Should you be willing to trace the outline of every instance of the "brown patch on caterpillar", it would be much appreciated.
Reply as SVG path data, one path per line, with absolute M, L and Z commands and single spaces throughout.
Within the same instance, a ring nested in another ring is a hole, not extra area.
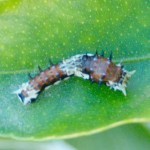
M 67 76 L 65 72 L 64 72 L 60 69 L 59 65 L 54 65 L 50 67 L 51 68 L 46 69 L 43 71 L 40 70 L 40 73 L 34 77 L 35 78 L 30 79 L 29 83 L 33 88 L 37 90 L 41 90 L 45 88 L 47 86 L 54 83 L 55 82 Z
M 89 55 L 87 54 L 82 57 L 82 72 L 86 74 L 89 74 L 90 78 L 90 79 L 92 82 L 96 82 L 100 85 L 103 82 L 105 82 L 107 86 L 109 86 L 115 90 L 119 90 L 123 92 L 124 95 L 126 95 L 126 91 L 125 90 L 128 79 L 132 76 L 131 75 L 135 73 L 135 71 L 129 72 L 124 69 L 123 70 L 123 66 L 119 64 L 119 65 L 114 64 L 112 61 L 112 53 L 111 53 L 109 58 L 104 58 L 104 54 L 103 52 L 101 56 L 98 56 L 98 54 L 96 51 L 95 55 Z
M 118 81 L 120 76 L 121 76 L 121 71 L 119 67 L 118 67 L 114 64 L 108 59 L 101 56 L 96 55 L 92 56 L 84 55 L 82 59 L 82 65 L 83 71 L 84 73 L 88 73 L 90 75 L 91 79 L 95 81 L 96 82 L 100 82 L 98 81 L 102 80 L 106 82 L 110 80 L 114 81 Z
M 98 56 L 97 54 L 93 56 L 84 55 L 82 59 L 82 65 L 83 71 L 84 73 L 88 73 L 93 81 L 98 82 L 102 80 L 102 81 L 106 82 L 110 80 L 114 82 L 120 81 L 119 80 L 122 74 L 122 72 L 121 68 L 116 65 L 113 62 L 108 59 L 101 56 Z
M 122 71 L 123 72 L 121 68 L 122 67 L 119 67 L 111 62 L 108 66 L 106 74 L 104 80 L 105 82 L 109 81 L 118 82 L 120 79 L 122 75 Z

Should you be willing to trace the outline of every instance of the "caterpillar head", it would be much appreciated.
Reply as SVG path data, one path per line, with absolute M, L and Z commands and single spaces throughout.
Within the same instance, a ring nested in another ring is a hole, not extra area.
M 111 89 L 112 87 L 115 91 L 118 90 L 122 91 L 125 96 L 126 96 L 126 91 L 127 83 L 129 79 L 136 71 L 135 70 L 131 71 L 130 72 L 123 69 L 121 78 L 120 79 L 118 82 L 108 81 L 107 83 L 108 87 L 109 85 Z

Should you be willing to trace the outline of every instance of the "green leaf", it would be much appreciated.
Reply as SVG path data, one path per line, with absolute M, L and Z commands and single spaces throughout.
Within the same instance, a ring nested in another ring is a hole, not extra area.
M 74 149 L 81 150 L 97 150 L 101 149 L 106 150 L 144 150 L 149 150 L 150 144 L 150 135 L 144 127 L 140 124 L 127 124 L 129 125 L 124 125 L 104 132 L 93 135 L 80 137 L 63 141 L 61 140 L 51 140 L 39 142 L 40 141 L 33 141 L 35 142 L 27 141 L 21 141 L 6 139 L 1 139 L 0 142 L 0 149 L 3 150 L 12 149 L 16 150 L 33 149 L 43 150 L 44 149 L 58 149 L 76 150 Z
M 114 1 L 98 0 L 93 1 L 89 0 L 75 1 L 71 0 L 67 2 L 63 0 L 40 1 L 30 0 L 30 2 L 24 0 L 20 1 L 14 1 L 13 5 L 10 5 L 9 1 L 0 1 L 0 62 L 0 135 L 10 137 L 27 139 L 58 138 L 65 138 L 93 133 L 119 125 L 130 122 L 145 122 L 150 121 L 150 91 L 149 77 L 150 67 L 149 39 L 150 31 L 149 15 L 150 9 L 148 0 L 143 1 L 139 0 Z M 112 49 L 114 56 L 114 62 L 123 61 L 127 70 L 136 70 L 136 74 L 131 79 L 128 85 L 126 98 L 121 92 L 115 92 L 103 84 L 99 90 L 97 84 L 92 84 L 88 81 L 74 77 L 66 81 L 62 81 L 59 85 L 54 86 L 41 94 L 36 103 L 27 106 L 23 106 L 12 92 L 18 89 L 20 84 L 28 80 L 27 72 L 37 73 L 37 66 L 39 65 L 45 68 L 48 66 L 48 59 L 50 58 L 56 63 L 62 60 L 76 54 L 89 52 L 94 53 L 96 49 L 105 51 L 107 57 Z M 2 6 L 1 3 L 6 3 Z

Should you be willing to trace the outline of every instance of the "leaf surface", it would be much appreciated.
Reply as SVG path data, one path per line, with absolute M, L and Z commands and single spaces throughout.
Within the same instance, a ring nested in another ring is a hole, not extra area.
M 150 48 L 149 46 L 150 32 L 149 12 L 150 8 L 148 1 L 132 0 L 121 1 L 91 0 L 74 1 L 72 0 L 67 2 L 63 0 L 39 1 L 32 0 L 29 2 L 23 0 L 14 2 L 6 1 L 0 2 L 0 94 L 0 136 L 10 136 L 15 138 L 34 139 L 52 138 L 77 136 L 85 134 L 94 133 L 118 125 L 130 122 L 145 122 L 150 121 L 150 86 L 149 82 L 150 70 Z M 108 57 L 111 50 L 113 52 L 113 61 L 118 62 L 123 61 L 127 70 L 136 70 L 136 72 L 130 80 L 128 85 L 126 98 L 121 92 L 115 92 L 103 84 L 99 89 L 97 84 L 92 84 L 88 81 L 79 78 L 73 77 L 66 81 L 62 81 L 59 85 L 54 86 L 41 94 L 36 102 L 27 106 L 23 106 L 12 92 L 18 89 L 20 85 L 28 80 L 27 73 L 29 72 L 36 74 L 38 65 L 45 69 L 48 65 L 48 59 L 51 58 L 55 64 L 63 59 L 77 54 L 89 52 L 94 54 L 96 49 L 105 51 L 105 56 Z

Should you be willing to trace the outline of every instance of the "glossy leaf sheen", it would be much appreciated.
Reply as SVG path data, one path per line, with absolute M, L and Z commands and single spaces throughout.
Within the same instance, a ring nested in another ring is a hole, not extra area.
M 143 1 L 139 0 L 114 1 L 98 0 L 93 1 L 89 0 L 75 1 L 71 0 L 67 2 L 63 0 L 39 1 L 32 0 L 28 2 L 24 0 L 14 0 L 14 4 L 10 0 L 0 2 L 0 132 L 1 136 L 12 136 L 26 138 L 34 138 L 38 139 L 45 138 L 50 138 L 78 134 L 85 134 L 93 130 L 100 130 L 120 121 L 130 120 L 131 123 L 136 118 L 137 121 L 150 121 L 150 86 L 149 82 L 150 62 L 149 42 L 150 28 L 149 19 L 150 5 L 148 0 Z M 124 62 L 126 70 L 136 70 L 136 74 L 131 79 L 128 85 L 126 98 L 121 92 L 115 92 L 103 84 L 100 89 L 96 84 L 92 84 L 88 81 L 79 78 L 73 77 L 67 81 L 63 81 L 58 85 L 52 87 L 40 95 L 36 103 L 24 107 L 19 101 L 16 95 L 11 94 L 13 91 L 18 89 L 19 85 L 28 80 L 27 73 L 29 72 L 36 74 L 38 65 L 45 69 L 48 64 L 49 57 L 56 63 L 62 60 L 76 54 L 89 52 L 94 53 L 96 49 L 105 51 L 107 58 L 111 50 L 113 51 L 113 57 L 115 62 Z

